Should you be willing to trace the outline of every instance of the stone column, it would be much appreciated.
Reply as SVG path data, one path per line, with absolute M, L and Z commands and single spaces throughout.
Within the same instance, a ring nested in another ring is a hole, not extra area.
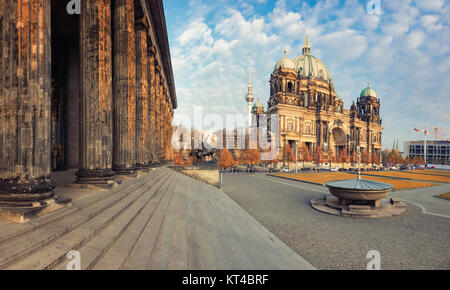
M 155 47 L 148 43 L 147 47 L 148 61 L 149 70 L 148 74 L 149 82 L 148 80 L 149 88 L 148 96 L 149 104 L 148 109 L 149 123 L 149 130 L 148 132 L 149 136 L 147 144 L 147 149 L 149 153 L 149 158 L 150 166 L 155 166 L 157 162 L 156 155 L 156 104 L 155 106 L 157 88 L 156 87 L 157 81 L 155 51 L 156 51 Z
M 149 108 L 150 101 L 149 84 L 149 74 L 147 38 L 147 33 L 145 17 L 136 24 L 136 78 L 137 82 L 136 91 L 136 139 L 136 156 L 137 160 L 136 164 L 138 169 L 147 169 L 150 162 L 150 153 L 148 144 L 151 137 L 150 133 Z
M 167 161 L 171 160 L 170 156 L 171 144 L 170 136 L 171 138 L 170 130 L 171 124 L 170 109 L 171 111 L 170 104 L 170 97 L 168 96 L 166 104 L 166 119 L 167 121 L 165 122 L 166 126 L 165 138 L 166 154 L 166 159 Z
M 112 78 L 111 29 L 111 0 L 99 0 L 97 1 L 81 1 L 80 32 L 81 91 L 80 109 L 80 167 L 77 173 L 77 183 L 84 184 L 91 184 L 101 186 L 109 186 L 113 184 L 114 172 L 112 168 L 113 131 L 112 116 Z
M 317 137 L 318 137 L 317 139 L 318 141 L 317 140 L 317 145 L 321 147 L 322 143 L 322 138 L 323 134 L 322 127 L 322 122 L 319 120 L 317 124 L 318 124 Z
M 165 133 L 165 142 L 166 160 L 169 161 L 170 159 L 170 125 L 171 127 L 170 118 L 170 106 L 169 95 L 167 96 L 166 105 L 166 120 L 165 124 L 166 128 Z
M 173 126 L 173 124 L 174 114 L 173 107 L 171 104 L 170 109 L 170 122 L 169 139 L 170 156 L 170 160 L 173 161 L 174 157 L 173 147 L 172 144 Z M 170 103 L 172 104 L 172 102 Z
M 126 177 L 135 176 L 136 172 L 136 68 L 136 56 L 135 33 L 134 10 L 134 0 L 114 0 L 114 36 L 113 53 L 114 57 L 113 82 L 113 106 L 114 126 L 113 169 L 116 173 L 116 177 Z
M 164 140 L 163 141 L 164 135 L 163 136 L 164 123 L 163 125 L 164 119 L 164 80 L 161 75 L 160 78 L 160 87 L 158 99 L 159 99 L 158 108 L 158 127 L 159 131 L 158 138 L 158 142 L 159 158 L 160 162 L 164 163 L 164 148 L 163 144 Z
M 168 120 L 167 115 L 167 91 L 166 87 L 163 88 L 162 107 L 162 112 L 161 110 L 162 115 L 162 119 L 161 126 L 162 126 L 161 131 L 161 139 L 162 157 L 165 162 L 167 159 L 167 148 L 166 144 L 167 124 Z
M 51 49 L 50 0 L 33 1 L 15 0 L 1 0 L 0 5 L 0 135 L 0 209 L 6 207 L 13 207 L 19 210 L 30 207 L 41 207 L 39 201 L 53 197 L 54 185 L 50 178 L 51 171 L 50 167 L 51 125 L 50 113 L 51 109 Z
M 156 73 L 155 86 L 155 107 L 154 111 L 155 121 L 155 139 L 154 143 L 155 149 L 155 163 L 159 165 L 160 159 L 160 115 L 161 109 L 160 111 L 161 95 L 161 76 L 160 72 L 161 68 L 158 63 L 156 66 L 156 70 L 155 75 Z

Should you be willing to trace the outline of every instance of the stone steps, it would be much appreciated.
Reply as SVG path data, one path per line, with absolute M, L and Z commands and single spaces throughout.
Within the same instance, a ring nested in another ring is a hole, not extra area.
M 133 221 L 117 239 L 113 245 L 105 251 L 104 255 L 99 258 L 96 264 L 93 264 L 90 268 L 98 270 L 109 269 L 120 269 L 122 265 L 126 263 L 137 242 L 142 234 L 146 225 L 160 203 L 163 197 L 166 193 L 173 186 L 172 181 L 168 182 L 172 174 L 153 188 L 151 190 L 151 197 L 142 208 L 142 209 L 135 217 Z
M 81 254 L 81 268 L 98 270 L 113 269 L 179 269 L 183 270 L 226 269 L 311 269 L 312 267 L 243 210 L 222 191 L 167 168 L 160 168 L 133 180 L 126 180 L 117 188 L 88 196 L 75 202 L 70 212 L 63 212 L 34 221 L 32 226 L 26 225 L 17 231 L 10 231 L 7 238 L 0 242 L 0 267 L 4 269 L 48 269 L 65 270 L 69 261 L 65 255 L 75 249 Z
M 81 247 L 77 249 L 80 252 L 82 259 L 81 269 L 92 269 L 115 244 L 119 238 L 124 237 L 128 243 L 133 240 L 133 236 L 128 236 L 124 235 L 132 224 L 133 226 L 137 218 L 144 216 L 142 212 L 155 197 L 159 190 L 165 190 L 164 185 L 166 185 L 170 175 L 168 175 L 159 180 L 154 184 L 147 184 L 140 189 L 144 194 L 138 197 L 131 206 L 127 208 L 105 228 L 99 232 L 88 242 Z M 62 270 L 66 269 L 66 263 L 63 262 L 56 266 L 55 269 Z M 66 253 L 72 249 L 66 249 L 62 256 Z
M 137 189 L 147 180 L 143 179 L 131 184 L 127 188 L 126 183 L 108 193 L 106 199 L 99 196 L 91 197 L 86 200 L 80 201 L 79 205 L 80 209 L 74 213 L 41 225 L 33 229 L 26 233 L 22 233 L 19 237 L 11 239 L 5 242 L 0 244 L 0 268 L 5 268 L 24 257 L 39 251 L 37 255 L 41 254 L 39 250 L 61 237 L 68 235 L 80 227 L 87 223 L 93 223 L 100 216 L 105 216 L 105 211 L 115 206 L 119 208 L 121 207 L 116 205 L 125 200 L 134 200 L 128 196 L 129 192 Z M 106 192 L 99 192 L 98 195 L 105 193 Z M 158 178 L 155 173 L 154 178 Z M 123 190 L 125 186 L 128 190 Z M 86 205 L 92 202 L 92 204 Z
M 126 261 L 121 265 L 121 269 L 146 269 L 151 258 L 158 237 L 162 229 L 164 220 L 167 214 L 167 211 L 174 195 L 174 190 L 170 190 L 164 195 L 156 208 L 147 222 L 140 236 L 135 242 L 135 244 Z M 175 183 L 173 183 L 172 187 L 175 187 Z
M 37 230 L 41 227 L 46 225 L 51 222 L 61 218 L 74 212 L 95 204 L 100 201 L 104 201 L 106 197 L 111 196 L 118 193 L 121 189 L 121 187 L 114 189 L 110 191 L 105 191 L 90 195 L 78 201 L 73 205 L 69 207 L 65 207 L 49 214 L 32 220 L 27 223 L 23 224 L 14 223 L 10 223 L 5 226 L 3 226 L 0 235 L 0 246 L 5 242 L 10 239 L 17 238 L 22 235 L 28 234 L 33 231 Z M 144 182 L 144 179 L 139 182 Z

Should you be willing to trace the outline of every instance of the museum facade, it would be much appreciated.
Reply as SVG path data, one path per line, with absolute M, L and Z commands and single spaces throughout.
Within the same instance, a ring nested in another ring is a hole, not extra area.
M 23 208 L 45 206 L 45 200 L 52 198 L 55 185 L 51 179 L 52 170 L 62 170 L 77 168 L 75 184 L 90 186 L 110 187 L 117 179 L 136 176 L 138 171 L 163 164 L 172 158 L 171 142 L 173 114 L 177 104 L 163 5 L 161 0 L 107 0 L 81 1 L 80 13 L 70 14 L 66 6 L 69 1 L 55 0 L 1 0 L 0 5 L 0 207 Z

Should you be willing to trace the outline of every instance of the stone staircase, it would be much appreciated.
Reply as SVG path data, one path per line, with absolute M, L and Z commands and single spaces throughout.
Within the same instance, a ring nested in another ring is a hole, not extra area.
M 119 186 L 108 191 L 94 193 L 74 202 L 71 206 L 23 224 L 8 223 L 0 226 L 0 269 L 51 269 L 64 270 L 69 261 L 65 256 L 70 250 L 80 251 L 82 269 L 255 269 L 313 269 L 310 265 L 250 216 L 222 191 L 167 168 L 160 168 L 133 180 L 126 180 Z

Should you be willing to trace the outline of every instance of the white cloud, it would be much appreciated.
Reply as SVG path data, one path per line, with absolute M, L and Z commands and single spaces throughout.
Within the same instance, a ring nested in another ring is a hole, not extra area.
M 203 42 L 210 43 L 212 43 L 213 40 L 211 36 L 211 31 L 208 26 L 204 23 L 196 20 L 190 23 L 188 29 L 187 29 L 179 36 L 178 40 L 181 45 L 186 45 L 192 42 L 193 41 L 199 40 Z
M 443 6 L 444 5 L 444 1 L 442 0 L 415 0 L 417 6 L 423 9 L 427 10 L 436 11 L 440 10 Z
M 443 29 L 444 26 L 440 23 L 438 23 L 439 17 L 438 15 L 425 15 L 421 17 L 421 22 L 423 27 L 429 32 L 435 32 L 440 30 Z

